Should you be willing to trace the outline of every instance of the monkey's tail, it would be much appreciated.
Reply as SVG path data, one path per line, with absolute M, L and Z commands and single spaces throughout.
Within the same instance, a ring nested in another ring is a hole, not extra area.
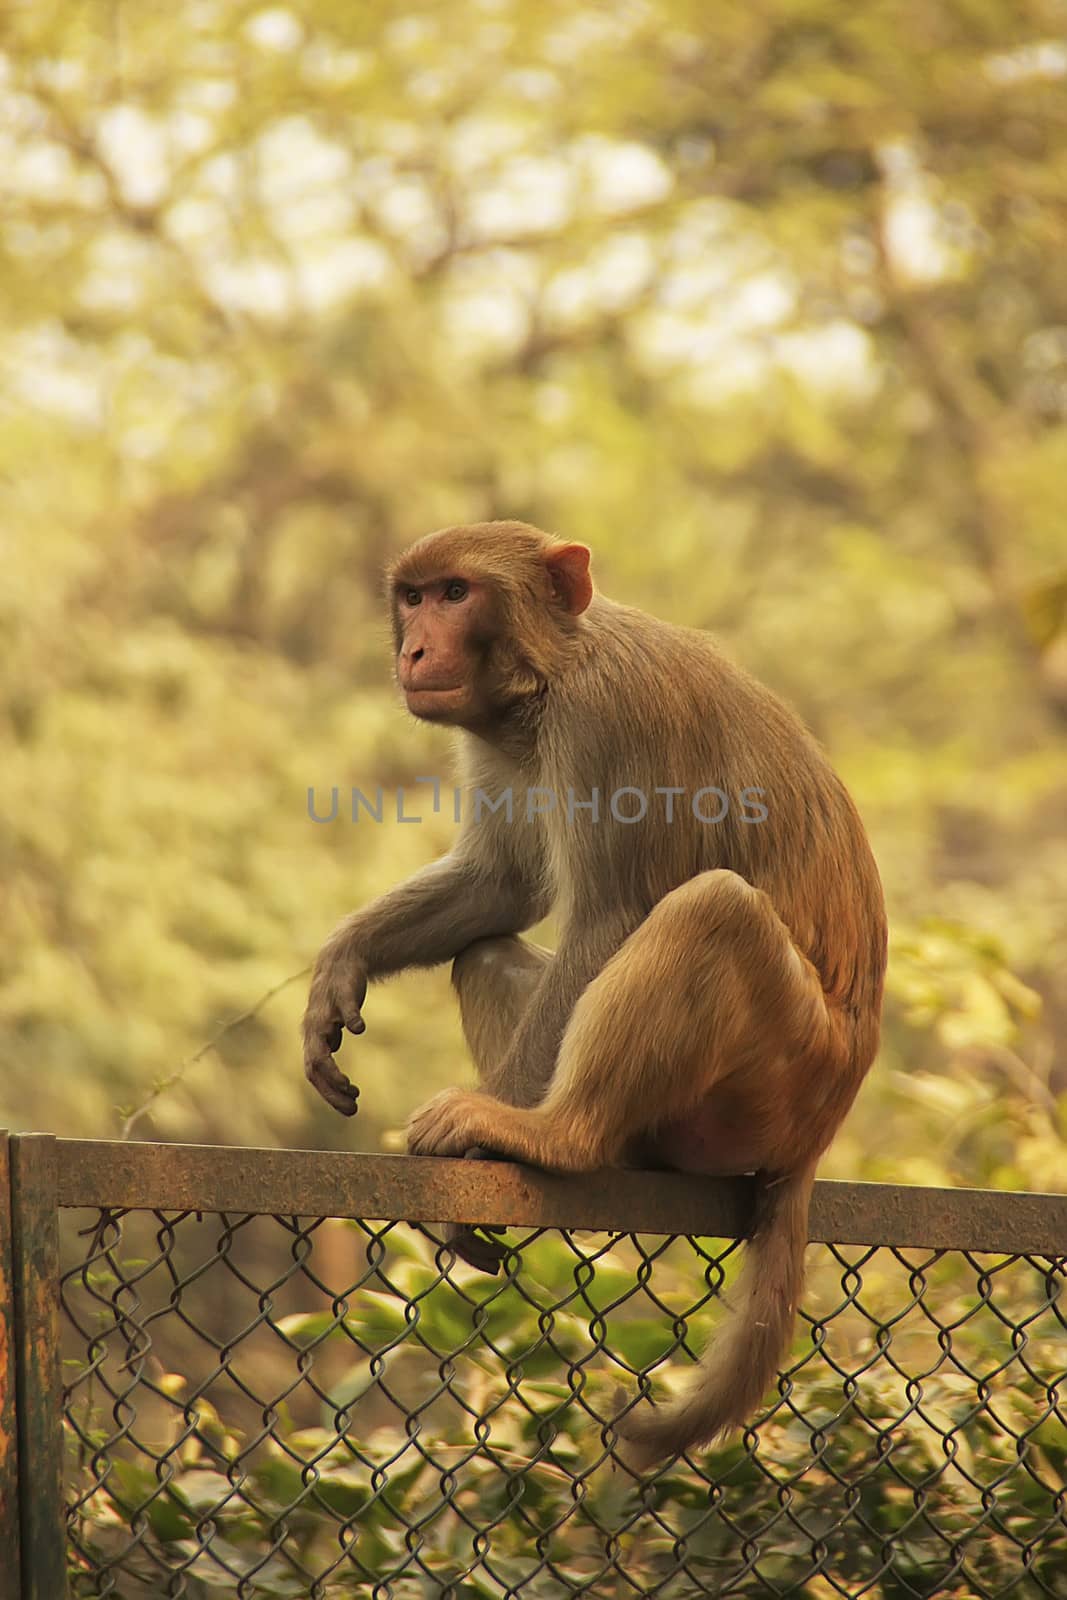
M 636 1471 L 643 1471 L 661 1459 L 707 1443 L 743 1424 L 753 1414 L 774 1378 L 790 1341 L 803 1282 L 809 1206 L 815 1165 L 767 1184 L 760 1196 L 755 1230 L 746 1247 L 745 1260 L 737 1283 L 734 1307 L 714 1342 L 705 1353 L 688 1392 L 652 1410 L 642 1406 L 620 1424 L 623 1460 Z

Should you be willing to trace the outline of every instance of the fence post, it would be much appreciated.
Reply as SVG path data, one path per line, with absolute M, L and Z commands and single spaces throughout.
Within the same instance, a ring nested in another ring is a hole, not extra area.
M 56 1148 L 54 1136 L 44 1134 L 15 1135 L 10 1139 L 14 1298 L 14 1345 L 20 1479 L 21 1600 L 63 1600 L 66 1595 L 66 1544 L 62 1476 L 62 1401 L 59 1341 L 59 1257 Z
M 16 1597 L 19 1590 L 20 1552 L 15 1354 L 17 1345 L 14 1314 L 9 1142 L 7 1130 L 0 1132 L 0 1547 Z M 4 1580 L 0 1577 L 0 1592 L 7 1593 Z

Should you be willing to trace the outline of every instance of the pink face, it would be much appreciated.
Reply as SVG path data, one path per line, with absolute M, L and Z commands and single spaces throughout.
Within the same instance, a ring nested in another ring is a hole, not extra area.
M 400 643 L 397 659 L 397 677 L 411 713 L 424 720 L 462 724 L 485 712 L 484 695 L 478 688 L 480 661 L 473 642 L 480 636 L 487 639 L 492 635 L 489 599 L 483 585 L 455 576 L 418 584 L 397 583 L 394 595 Z
M 579 545 L 560 545 L 532 551 L 506 550 L 514 576 L 513 591 L 525 594 L 517 614 L 509 614 L 504 602 L 505 583 L 466 549 L 449 549 L 457 541 L 445 533 L 420 542 L 393 570 L 392 585 L 397 677 L 410 711 L 420 719 L 451 724 L 477 732 L 499 715 L 515 685 L 508 673 L 508 661 L 523 660 L 525 684 L 531 683 L 529 657 L 559 634 L 562 618 L 578 616 L 590 604 L 593 593 L 587 548 Z

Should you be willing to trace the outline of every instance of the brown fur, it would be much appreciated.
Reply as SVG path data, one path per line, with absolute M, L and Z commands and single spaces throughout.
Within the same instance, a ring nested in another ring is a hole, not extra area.
M 765 1196 L 739 1288 L 738 1306 L 683 1399 L 626 1422 L 638 1463 L 707 1441 L 744 1421 L 760 1401 L 788 1345 L 802 1280 L 808 1205 L 815 1165 L 849 1107 L 876 1050 L 887 937 L 879 878 L 856 810 L 816 744 L 778 698 L 722 657 L 707 638 L 589 594 L 586 552 L 519 523 L 488 523 L 431 534 L 399 560 L 390 573 L 400 681 L 416 714 L 466 729 L 469 791 L 515 790 L 515 818 L 469 816 L 453 852 L 350 919 L 331 937 L 316 966 L 305 1026 L 307 1075 L 338 1110 L 354 1110 L 354 1093 L 332 1059 L 344 1024 L 357 1033 L 366 978 L 452 958 L 464 1024 L 484 1089 L 444 1091 L 415 1114 L 408 1135 L 412 1151 L 460 1156 L 476 1146 L 558 1171 L 579 1171 L 613 1163 L 673 1165 L 706 1174 L 759 1171 Z M 516 938 L 555 903 L 564 927 L 554 956 Z M 720 824 L 700 823 L 689 808 L 693 792 L 715 784 L 732 800 Z M 611 818 L 609 796 L 625 785 L 648 796 L 645 820 L 626 825 Z M 556 811 L 526 820 L 526 789 L 553 791 Z M 759 788 L 768 819 L 745 822 L 737 797 Z M 567 819 L 566 794 L 583 802 L 600 789 L 600 821 L 581 809 Z M 683 787 L 669 825 L 656 786 Z M 492 1266 L 492 1254 L 460 1234 L 467 1258 Z

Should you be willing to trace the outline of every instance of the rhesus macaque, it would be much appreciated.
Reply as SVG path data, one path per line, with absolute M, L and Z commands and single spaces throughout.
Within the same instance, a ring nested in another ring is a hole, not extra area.
M 360 1034 L 367 979 L 451 959 L 465 1033 L 483 1088 L 442 1091 L 415 1113 L 408 1132 L 411 1152 L 452 1156 L 486 1152 L 563 1173 L 616 1165 L 669 1167 L 706 1175 L 759 1174 L 760 1199 L 733 1312 L 680 1400 L 634 1410 L 622 1423 L 630 1461 L 643 1466 L 739 1427 L 759 1404 L 788 1346 L 800 1292 L 813 1171 L 852 1102 L 877 1048 L 887 934 L 879 877 L 856 809 L 812 737 L 773 694 L 723 658 L 706 637 L 594 595 L 587 549 L 517 522 L 489 522 L 430 533 L 399 558 L 389 572 L 398 682 L 415 717 L 463 729 L 470 801 L 454 850 L 342 923 L 325 944 L 315 968 L 304 1026 L 306 1075 L 340 1113 L 355 1111 L 355 1091 L 334 1060 L 344 1029 Z M 563 922 L 554 954 L 518 937 L 556 906 Z M 456 1230 L 454 1241 L 467 1258 L 495 1270 L 494 1244 L 468 1230 Z M 510 789 L 513 815 L 473 804 L 480 789 L 493 802 Z

